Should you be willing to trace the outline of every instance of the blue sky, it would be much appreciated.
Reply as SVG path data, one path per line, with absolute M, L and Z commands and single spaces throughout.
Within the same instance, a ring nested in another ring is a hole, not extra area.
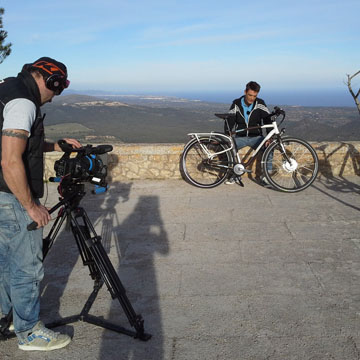
M 246 82 L 250 80 L 257 80 L 265 90 L 291 89 L 295 90 L 340 89 L 345 87 L 346 74 L 360 70 L 359 22 L 360 0 L 305 0 L 297 1 L 274 0 L 242 1 L 184 0 L 178 1 L 112 0 L 106 1 L 78 0 L 46 1 L 4 0 L 0 6 L 5 8 L 3 19 L 4 28 L 8 33 L 8 41 L 13 42 L 12 53 L 0 66 L 0 78 L 16 74 L 24 64 L 43 56 L 50 56 L 65 63 L 68 67 L 71 88 L 75 90 L 93 89 L 127 92 L 226 91 L 242 91 Z M 359 86 L 360 80 L 356 79 L 353 86 Z

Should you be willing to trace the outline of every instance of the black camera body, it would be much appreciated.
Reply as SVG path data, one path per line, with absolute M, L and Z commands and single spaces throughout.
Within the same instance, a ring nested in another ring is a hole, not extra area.
M 67 144 L 64 140 L 60 140 L 58 143 L 61 148 L 64 152 L 64 154 L 59 160 L 55 161 L 54 169 L 56 173 L 56 176 L 62 178 L 66 176 L 75 182 L 88 182 L 102 187 L 106 187 L 107 165 L 107 153 L 113 149 L 112 145 L 99 145 L 97 146 L 87 145 L 79 149 L 73 149 L 71 145 Z M 73 151 L 77 153 L 75 157 L 69 157 Z

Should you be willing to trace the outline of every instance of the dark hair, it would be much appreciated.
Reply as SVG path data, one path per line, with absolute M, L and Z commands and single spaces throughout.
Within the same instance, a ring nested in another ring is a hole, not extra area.
M 25 71 L 31 74 L 35 74 L 38 77 L 42 77 L 46 82 L 46 80 L 48 77 L 43 74 L 38 70 L 35 68 L 31 67 L 31 64 L 25 64 L 22 69 L 22 71 Z
M 251 90 L 257 92 L 257 93 L 261 91 L 260 90 L 261 86 L 256 82 L 254 81 L 250 81 L 250 82 L 246 84 L 246 88 L 245 91 Z
M 42 77 L 46 82 L 46 80 L 48 77 L 38 70 L 38 69 L 31 66 L 33 64 L 24 64 L 22 71 L 26 71 L 31 74 L 36 74 L 38 77 Z

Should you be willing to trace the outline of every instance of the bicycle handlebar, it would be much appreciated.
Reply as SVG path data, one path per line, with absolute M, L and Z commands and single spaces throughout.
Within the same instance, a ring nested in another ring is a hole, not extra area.
M 282 109 L 276 106 L 275 105 L 274 110 L 270 115 L 271 116 L 279 116 L 281 115 L 285 116 L 285 111 Z
M 286 115 L 284 110 L 277 106 L 275 106 L 273 112 L 272 112 L 266 117 L 271 119 L 271 121 L 276 121 L 276 119 L 280 116 L 282 116 L 282 118 L 278 125 L 280 125 L 284 120 Z M 215 117 L 216 116 L 226 121 L 230 119 L 231 118 L 235 119 L 236 118 L 236 114 L 232 113 L 215 113 Z
M 280 116 L 282 116 L 282 118 L 278 125 L 280 125 L 284 120 L 286 115 L 284 110 L 280 108 L 277 106 L 275 106 L 273 112 L 269 114 L 269 117 L 273 120 L 271 121 L 276 121 L 276 117 L 277 118 Z M 271 118 L 275 117 L 274 118 L 274 119 Z

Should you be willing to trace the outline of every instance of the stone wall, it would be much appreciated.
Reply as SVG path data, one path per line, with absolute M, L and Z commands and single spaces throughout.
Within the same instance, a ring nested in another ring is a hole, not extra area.
M 114 150 L 109 155 L 109 176 L 111 181 L 119 181 L 141 179 L 181 179 L 179 163 L 180 157 L 184 144 L 120 144 L 114 146 Z M 342 142 L 311 142 L 318 155 L 320 163 L 320 174 L 327 176 L 344 176 L 355 175 L 360 176 L 360 142 L 355 142 L 346 141 Z M 55 176 L 53 168 L 54 166 L 54 161 L 61 157 L 61 153 L 54 152 L 46 154 L 46 168 L 45 177 Z M 249 149 L 245 148 L 239 153 L 245 157 Z M 252 167 L 259 166 L 259 162 Z

